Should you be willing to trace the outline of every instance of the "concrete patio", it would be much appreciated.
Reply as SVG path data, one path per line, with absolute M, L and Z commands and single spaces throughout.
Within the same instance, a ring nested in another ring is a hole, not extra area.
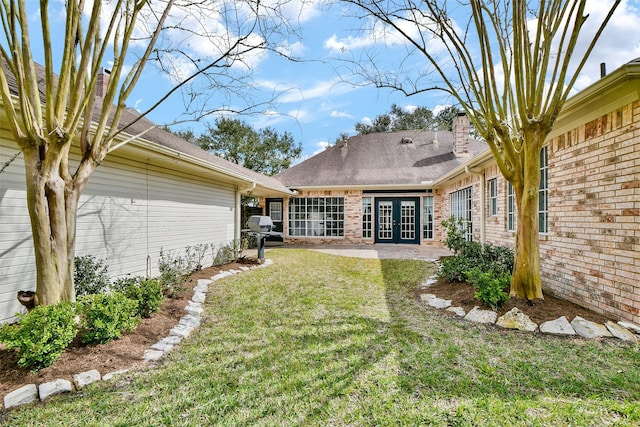
M 448 256 L 453 254 L 448 249 L 415 245 L 388 244 L 366 245 L 351 245 L 339 244 L 331 245 L 327 244 L 315 245 L 290 245 L 274 244 L 268 241 L 264 256 L 268 257 L 268 251 L 275 248 L 284 249 L 305 249 L 312 250 L 329 254 L 349 257 L 383 259 L 416 259 L 428 261 L 432 261 L 444 256 Z M 245 250 L 246 256 L 256 257 L 258 253 L 256 249 Z

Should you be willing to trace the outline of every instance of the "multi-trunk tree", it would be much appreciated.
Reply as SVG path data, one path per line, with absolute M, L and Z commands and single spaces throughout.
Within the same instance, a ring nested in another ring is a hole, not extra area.
M 360 74 L 378 86 L 396 89 L 409 95 L 432 90 L 441 90 L 455 100 L 468 115 L 477 133 L 487 142 L 502 174 L 514 189 L 517 206 L 516 256 L 511 291 L 513 296 L 529 299 L 543 298 L 540 271 L 538 208 L 540 174 L 539 161 L 541 151 L 558 115 L 595 45 L 621 1 L 608 1 L 605 14 L 597 22 L 586 14 L 587 0 L 471 0 L 464 2 L 425 0 L 344 0 L 365 14 L 373 23 L 372 33 L 380 34 L 380 24 L 402 36 L 411 58 L 402 62 L 401 66 L 412 66 L 410 70 L 399 68 L 388 70 L 382 65 L 371 61 L 355 62 Z
M 77 212 L 79 199 L 92 174 L 115 143 L 124 143 L 135 135 L 127 135 L 128 123 L 122 123 L 122 115 L 128 99 L 149 64 L 172 79 L 174 87 L 139 117 L 143 116 L 176 91 L 196 83 L 197 89 L 186 91 L 184 97 L 196 115 L 204 115 L 214 110 L 226 108 L 221 103 L 212 108 L 196 99 L 198 94 L 222 96 L 240 87 L 239 97 L 250 87 L 246 80 L 250 66 L 245 62 L 268 50 L 279 52 L 270 41 L 291 28 L 280 9 L 282 2 L 276 1 L 266 5 L 251 0 L 231 2 L 223 1 L 184 2 L 177 0 L 123 0 L 101 1 L 67 0 L 64 5 L 47 1 L 5 0 L 0 3 L 0 17 L 2 24 L 0 47 L 0 90 L 3 112 L 24 159 L 28 209 L 30 217 L 37 273 L 36 304 L 51 304 L 63 300 L 74 300 L 73 274 Z M 101 67 L 110 67 L 110 77 L 105 90 L 99 96 L 96 90 Z

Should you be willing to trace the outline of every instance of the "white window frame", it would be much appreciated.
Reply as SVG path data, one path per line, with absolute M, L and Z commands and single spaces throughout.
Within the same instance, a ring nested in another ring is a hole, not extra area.
M 423 239 L 428 240 L 434 240 L 434 196 L 424 196 L 423 199 Z
M 539 225 L 539 232 L 544 234 L 548 232 L 548 193 L 549 189 L 548 180 L 548 147 L 544 146 L 541 151 L 540 156 L 540 174 L 539 197 L 538 213 Z
M 507 231 L 511 232 L 515 232 L 516 230 L 517 219 L 516 210 L 517 209 L 514 188 L 511 183 L 507 182 L 507 199 L 506 197 L 507 205 L 507 219 L 506 223 L 507 227 Z
M 271 201 L 273 202 L 269 202 L 269 215 L 274 222 L 282 222 L 282 217 L 283 203 L 280 201 Z M 277 206 L 276 210 L 273 208 Z
M 288 235 L 294 237 L 344 237 L 344 197 L 310 197 L 308 198 L 293 198 L 289 200 L 289 226 Z
M 368 239 L 372 238 L 373 220 L 373 198 L 368 196 L 362 198 L 362 237 Z
M 467 187 L 450 193 L 450 206 L 451 216 L 455 219 L 461 219 L 464 228 L 466 241 L 473 241 L 473 220 L 472 216 L 473 212 L 473 191 L 472 187 Z
M 497 216 L 498 212 L 498 197 L 497 182 L 497 178 L 493 178 L 488 181 L 489 203 L 489 216 Z

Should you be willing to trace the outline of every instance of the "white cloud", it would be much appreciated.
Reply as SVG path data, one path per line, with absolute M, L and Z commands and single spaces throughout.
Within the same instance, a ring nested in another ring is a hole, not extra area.
M 337 118 L 352 118 L 352 117 L 349 113 L 342 111 L 337 111 L 335 110 L 330 113 L 330 117 Z

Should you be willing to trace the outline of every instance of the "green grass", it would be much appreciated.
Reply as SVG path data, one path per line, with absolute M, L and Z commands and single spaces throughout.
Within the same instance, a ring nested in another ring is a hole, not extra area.
M 640 424 L 640 346 L 614 341 L 593 341 L 565 339 L 514 332 L 504 333 L 445 316 L 438 311 L 425 309 L 412 294 L 424 277 L 433 273 L 432 265 L 410 260 L 367 260 L 332 256 L 304 250 L 270 250 L 275 265 L 217 281 L 207 301 L 206 320 L 197 334 L 183 343 L 157 369 L 134 373 L 108 383 L 94 385 L 73 394 L 57 397 L 45 405 L 39 404 L 5 413 L 7 425 L 205 426 L 299 425 L 412 426 L 595 426 Z

